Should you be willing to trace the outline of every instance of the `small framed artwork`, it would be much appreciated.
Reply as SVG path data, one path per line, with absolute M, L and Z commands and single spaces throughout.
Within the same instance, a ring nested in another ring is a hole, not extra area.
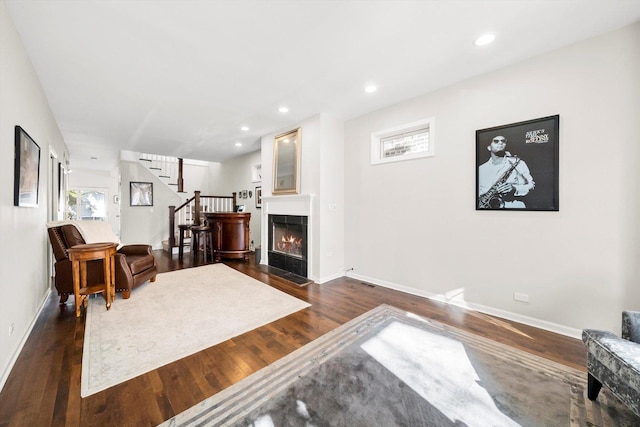
M 262 193 L 261 186 L 257 187 L 255 187 L 255 194 L 256 208 L 261 208 L 262 202 Z
M 552 211 L 559 211 L 559 114 L 526 121 L 484 129 L 476 130 L 476 196 L 475 200 L 476 210 Z
M 15 126 L 15 155 L 14 178 L 14 205 L 22 207 L 38 207 L 39 187 L 40 147 L 20 126 Z
M 245 199 L 246 199 L 248 195 L 247 190 L 243 190 L 242 193 L 242 198 Z
M 130 206 L 153 206 L 153 183 L 149 182 L 130 182 Z

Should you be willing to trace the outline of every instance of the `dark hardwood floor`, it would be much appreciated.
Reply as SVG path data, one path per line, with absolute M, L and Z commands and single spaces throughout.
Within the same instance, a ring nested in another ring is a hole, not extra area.
M 310 303 L 310 307 L 279 320 L 86 398 L 80 398 L 80 380 L 85 317 L 75 318 L 72 301 L 60 308 L 55 290 L 48 300 L 0 395 L 0 426 L 107 426 L 135 426 L 156 425 L 231 385 L 346 322 L 384 303 L 472 332 L 575 368 L 585 370 L 586 353 L 580 341 L 531 327 L 343 277 L 321 285 L 315 284 L 301 287 L 258 270 L 252 261 L 226 261 L 230 266 L 278 289 Z M 161 251 L 155 251 L 161 273 L 194 266 L 187 253 L 183 263 Z M 158 327 L 162 327 L 160 312 Z M 141 286 L 154 286 L 149 282 Z

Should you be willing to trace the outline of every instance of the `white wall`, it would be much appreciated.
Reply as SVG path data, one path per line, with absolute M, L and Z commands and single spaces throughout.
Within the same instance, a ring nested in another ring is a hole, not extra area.
M 346 185 L 345 266 L 354 268 L 354 275 L 419 294 L 449 296 L 454 295 L 475 306 L 545 326 L 568 326 L 571 332 L 590 326 L 619 332 L 621 309 L 640 309 L 640 286 L 638 278 L 639 238 L 638 144 L 640 105 L 640 23 L 566 48 L 346 122 L 345 130 L 345 181 Z M 560 114 L 560 212 L 515 212 L 475 211 L 475 130 L 556 114 Z M 435 157 L 425 159 L 371 166 L 369 150 L 371 132 L 429 117 L 435 117 Z M 513 301 L 514 291 L 530 295 L 530 304 Z
M 0 299 L 0 389 L 3 385 L 50 289 L 47 258 L 50 248 L 46 230 L 49 181 L 48 158 L 51 147 L 63 163 L 67 150 L 34 70 L 7 11 L 4 1 L 0 0 L 0 237 L 0 292 L 4 297 Z M 39 206 L 35 208 L 13 207 L 14 159 L 14 128 L 17 124 L 22 126 L 40 147 L 40 167 Z
M 317 205 L 320 213 L 320 233 L 321 239 L 319 243 L 320 256 L 319 275 L 321 283 L 344 275 L 344 122 L 328 114 L 320 114 L 322 133 L 320 160 L 318 165 L 320 177 L 320 191 Z

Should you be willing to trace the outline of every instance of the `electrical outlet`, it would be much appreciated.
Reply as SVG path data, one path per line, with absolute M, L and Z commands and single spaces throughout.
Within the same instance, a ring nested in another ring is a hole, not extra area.
M 514 300 L 528 303 L 529 301 L 529 295 L 521 293 L 514 293 L 513 296 Z

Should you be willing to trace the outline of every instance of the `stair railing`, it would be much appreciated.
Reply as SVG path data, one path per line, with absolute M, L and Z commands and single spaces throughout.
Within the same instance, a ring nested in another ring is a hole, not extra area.
M 176 243 L 176 235 L 178 231 L 178 225 L 201 225 L 202 221 L 202 214 L 205 212 L 234 212 L 236 204 L 236 192 L 232 192 L 232 196 L 202 196 L 200 191 L 194 191 L 194 196 L 178 207 L 173 206 L 169 206 L 169 235 L 168 242 L 170 250 L 178 245 Z M 185 237 L 190 239 L 190 232 L 188 231 Z

